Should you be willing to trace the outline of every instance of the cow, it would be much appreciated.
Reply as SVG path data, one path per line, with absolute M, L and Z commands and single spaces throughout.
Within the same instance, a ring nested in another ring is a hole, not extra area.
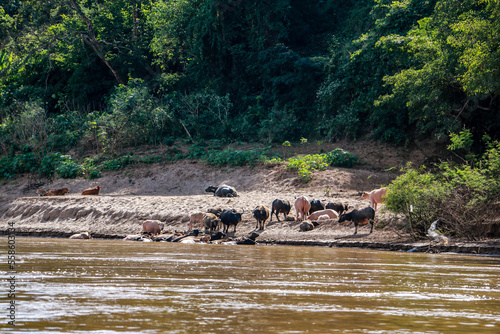
M 93 188 L 85 189 L 82 193 L 82 195 L 99 195 L 99 192 L 102 187 L 101 186 L 97 186 Z
M 317 221 L 327 220 L 332 219 L 326 214 L 322 215 L 320 215 L 317 219 Z
M 284 215 L 284 216 L 285 221 L 291 209 L 290 201 L 286 200 L 275 199 L 272 203 L 271 215 L 270 220 L 272 220 L 273 213 L 274 214 L 275 214 L 277 218 L 278 222 L 279 220 L 280 222 L 278 214 L 281 213 L 285 214 Z
M 358 224 L 363 223 L 371 223 L 370 235 L 372 233 L 374 224 L 375 210 L 371 207 L 367 207 L 359 210 L 354 210 L 349 213 L 345 213 L 339 216 L 338 224 L 346 221 L 350 221 L 354 222 L 355 226 L 355 230 L 354 235 L 358 234 L 357 233 Z
M 242 220 L 242 215 L 244 212 L 243 210 L 240 214 L 233 209 L 229 210 L 227 210 L 226 209 L 222 211 L 220 218 L 223 225 L 223 233 L 228 233 L 229 226 L 232 225 L 234 226 L 234 231 L 232 232 L 236 232 L 236 227 L 238 223 Z
M 370 200 L 371 206 L 376 212 L 378 203 L 382 203 L 384 200 L 383 196 L 384 197 L 387 193 L 387 188 L 379 188 L 381 189 L 376 189 L 369 192 L 363 192 L 362 197 L 361 195 L 361 200 L 365 200 L 366 199 Z
M 347 211 L 350 205 L 338 202 L 334 203 L 332 203 L 330 202 L 325 205 L 325 209 L 331 209 L 335 211 L 339 214 L 341 214 Z
M 314 229 L 315 226 L 314 225 L 311 221 L 305 220 L 299 225 L 300 230 L 306 232 L 304 231 L 309 231 Z
M 195 213 L 190 215 L 190 221 L 188 229 L 190 231 L 192 230 L 193 224 L 199 223 L 200 225 L 200 229 L 203 225 L 203 223 L 202 221 L 204 217 L 205 214 L 203 213 Z
M 306 196 L 302 196 L 298 198 L 297 198 L 295 202 L 295 207 L 297 216 L 297 220 L 301 220 L 300 221 L 304 220 L 306 216 L 310 209 L 310 203 Z
M 312 199 L 310 202 L 311 207 L 309 211 L 309 214 L 311 214 L 317 211 L 323 210 L 325 209 L 324 205 L 320 200 Z
M 265 226 L 265 221 L 269 218 L 270 214 L 269 215 L 269 210 L 267 207 L 260 205 L 255 208 L 253 212 L 253 216 L 254 216 L 257 222 L 256 227 L 256 229 L 263 230 L 264 230 Z
M 319 217 L 323 215 L 328 215 L 329 219 L 335 219 L 339 218 L 339 216 L 337 212 L 333 210 L 329 209 L 327 209 L 323 210 L 317 211 L 310 215 L 307 219 L 312 221 L 314 220 L 318 220 Z
M 220 208 L 212 208 L 207 210 L 207 213 L 211 213 L 216 215 L 216 216 L 220 218 L 220 215 L 223 210 Z
M 164 224 L 160 222 L 162 221 L 156 220 L 147 220 L 142 223 L 143 231 L 142 233 L 145 234 L 157 235 L 160 234 L 164 227 Z
M 41 196 L 61 196 L 69 192 L 68 188 L 63 188 L 51 190 L 46 191 L 41 188 L 37 189 L 37 194 L 39 194 Z
M 217 187 L 215 186 L 210 186 L 205 189 L 206 192 L 213 192 L 214 196 L 221 197 L 237 197 L 238 195 L 236 191 L 233 187 L 226 185 L 222 185 Z
M 211 236 L 214 230 L 219 228 L 219 224 L 220 220 L 215 214 L 209 213 L 205 213 L 204 216 L 202 220 L 205 230 L 209 230 L 210 236 Z
M 82 233 L 74 234 L 69 237 L 69 239 L 92 239 L 89 232 L 84 232 Z

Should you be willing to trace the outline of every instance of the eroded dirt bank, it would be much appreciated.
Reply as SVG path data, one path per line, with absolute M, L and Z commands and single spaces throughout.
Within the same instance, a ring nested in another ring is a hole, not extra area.
M 190 213 L 205 212 L 209 208 L 234 208 L 240 212 L 244 210 L 243 221 L 238 225 L 235 237 L 244 236 L 255 230 L 255 221 L 251 211 L 258 205 L 271 206 L 272 201 L 277 198 L 289 200 L 292 204 L 301 195 L 329 202 L 341 201 L 357 208 L 368 206 L 368 202 L 359 200 L 360 192 L 374 189 L 387 184 L 398 175 L 394 172 L 383 168 L 350 169 L 334 168 L 315 173 L 313 181 L 306 185 L 297 181 L 297 176 L 293 171 L 288 171 L 281 165 L 233 168 L 218 168 L 197 162 L 187 161 L 170 164 L 157 164 L 105 174 L 102 178 L 95 180 L 82 179 L 68 180 L 59 179 L 51 183 L 44 184 L 42 188 L 53 189 L 67 187 L 70 194 L 56 197 L 37 197 L 36 188 L 40 183 L 27 177 L 1 184 L 0 205 L 0 234 L 6 234 L 7 222 L 13 222 L 17 235 L 63 237 L 89 230 L 93 237 L 110 238 L 122 238 L 127 235 L 140 233 L 142 221 L 146 219 L 156 219 L 166 222 L 166 231 L 187 231 Z M 469 243 L 453 240 L 447 245 L 432 243 L 428 239 L 417 243 L 411 242 L 410 238 L 393 228 L 380 223 L 371 235 L 367 226 L 360 227 L 357 235 L 353 235 L 354 229 L 352 225 L 343 225 L 333 221 L 324 222 L 312 231 L 300 232 L 299 222 L 279 221 L 274 217 L 257 239 L 260 243 L 371 248 L 393 250 L 472 253 L 500 255 L 500 243 L 496 240 L 486 240 L 480 243 Z M 238 190 L 239 198 L 219 198 L 203 191 L 208 185 L 230 184 Z M 82 196 L 80 191 L 96 185 L 103 186 L 100 196 Z M 406 162 L 402 157 L 396 155 L 392 161 L 383 158 L 378 161 L 398 167 Z M 378 210 L 377 221 L 384 216 L 383 210 Z

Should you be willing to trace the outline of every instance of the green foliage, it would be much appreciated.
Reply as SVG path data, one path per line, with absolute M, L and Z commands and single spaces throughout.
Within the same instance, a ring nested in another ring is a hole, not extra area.
M 406 171 L 388 186 L 388 193 L 386 196 L 386 209 L 396 213 L 404 215 L 407 223 L 408 230 L 417 237 L 423 237 L 432 223 L 439 218 L 439 207 L 449 196 L 451 190 L 448 185 L 441 183 L 436 176 L 424 169 L 417 170 L 407 166 Z
M 291 169 L 298 170 L 298 174 L 301 180 L 306 183 L 312 180 L 313 175 L 313 171 L 318 170 L 324 170 L 328 167 L 328 163 L 325 161 L 327 157 L 323 154 L 317 154 L 313 155 L 308 155 L 293 157 L 288 159 L 287 169 Z
M 145 144 L 157 144 L 161 142 L 163 137 L 170 133 L 174 124 L 172 115 L 168 108 L 151 95 L 148 89 L 141 80 L 130 81 L 128 86 L 118 86 L 110 98 L 109 103 L 109 112 L 102 115 L 97 121 L 97 125 L 102 131 L 98 138 L 105 150 L 113 151 L 130 146 L 135 146 Z
M 499 75 L 500 8 L 495 1 L 404 0 L 312 1 L 279 0 L 275 1 L 163 0 L 41 1 L 9 1 L 0 10 L 0 154 L 13 156 L 33 152 L 39 162 L 45 154 L 74 150 L 111 154 L 128 146 L 169 144 L 174 140 L 187 138 L 194 142 L 216 139 L 226 143 L 238 141 L 282 142 L 301 138 L 331 140 L 372 138 L 397 144 L 411 144 L 415 138 L 430 137 L 442 139 L 466 126 L 476 138 L 486 133 L 496 140 L 500 132 Z
M 326 161 L 329 165 L 339 167 L 346 167 L 350 168 L 357 163 L 358 163 L 359 159 L 358 159 L 357 155 L 352 154 L 342 149 L 338 148 L 337 148 L 332 151 L 326 154 Z
M 306 155 L 294 157 L 288 159 L 287 169 L 291 169 L 298 170 L 298 174 L 301 180 L 306 183 L 312 180 L 313 172 L 317 170 L 325 170 L 328 166 L 345 167 L 351 167 L 358 162 L 357 156 L 350 153 L 339 148 L 338 148 L 326 154 L 322 154 Z
M 56 166 L 55 171 L 59 177 L 64 178 L 70 179 L 78 177 L 82 175 L 83 171 L 83 167 L 78 163 L 72 160 L 71 156 L 67 155 L 61 155 L 60 158 L 61 158 L 59 162 L 57 168 Z
M 450 235 L 474 240 L 484 237 L 485 230 L 481 227 L 483 223 L 490 221 L 495 214 L 495 206 L 500 199 L 500 181 L 498 170 L 500 163 L 500 146 L 498 142 L 490 143 L 490 149 L 485 153 L 476 167 L 468 165 L 455 165 L 445 162 L 440 164 L 436 173 L 432 173 L 423 169 L 416 170 L 408 166 L 402 175 L 388 186 L 388 193 L 386 197 L 386 208 L 393 212 L 404 215 L 409 230 L 417 237 L 421 237 L 425 235 L 432 222 L 439 219 L 443 228 Z
M 254 166 L 258 162 L 265 160 L 265 153 L 270 150 L 270 146 L 265 148 L 257 148 L 252 150 L 242 151 L 235 150 L 231 149 L 227 149 L 220 151 L 211 151 L 207 153 L 206 158 L 207 163 L 218 166 L 228 165 L 231 166 L 238 166 L 249 165 Z

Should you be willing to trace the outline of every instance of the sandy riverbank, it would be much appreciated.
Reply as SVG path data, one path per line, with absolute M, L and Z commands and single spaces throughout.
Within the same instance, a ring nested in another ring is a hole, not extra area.
M 270 207 L 275 198 L 286 199 L 293 203 L 297 197 L 302 195 L 327 202 L 344 202 L 355 208 L 365 207 L 369 203 L 359 199 L 361 192 L 377 188 L 387 184 L 396 177 L 396 173 L 379 168 L 352 169 L 334 168 L 315 173 L 313 181 L 306 185 L 298 181 L 295 172 L 286 170 L 283 165 L 231 168 L 219 168 L 192 161 L 185 161 L 172 164 L 160 164 L 137 167 L 116 172 L 110 172 L 95 180 L 81 179 L 65 180 L 61 179 L 42 185 L 45 189 L 68 188 L 70 194 L 54 197 L 38 197 L 35 190 L 40 184 L 27 177 L 9 181 L 1 185 L 0 204 L 0 234 L 6 234 L 7 222 L 14 222 L 17 236 L 36 236 L 67 237 L 72 234 L 87 231 L 97 238 L 122 238 L 127 235 L 140 233 L 142 221 L 148 219 L 156 219 L 166 222 L 165 232 L 187 231 L 190 214 L 204 211 L 210 208 L 231 208 L 245 212 L 234 237 L 243 237 L 256 229 L 252 211 L 258 204 Z M 278 244 L 373 248 L 377 249 L 475 253 L 500 255 L 500 240 L 485 240 L 479 243 L 470 243 L 454 239 L 447 245 L 437 244 L 428 240 L 414 242 L 406 235 L 392 226 L 380 222 L 371 235 L 368 226 L 360 227 L 357 235 L 353 235 L 354 229 L 352 224 L 343 225 L 333 221 L 324 222 L 312 231 L 304 232 L 300 231 L 298 222 L 283 221 L 279 222 L 274 217 L 260 233 L 257 242 Z M 230 184 L 238 190 L 239 198 L 220 198 L 204 191 L 207 185 Z M 103 186 L 100 196 L 82 196 L 80 191 L 96 185 Z M 377 212 L 376 220 L 381 221 L 386 214 L 383 209 Z

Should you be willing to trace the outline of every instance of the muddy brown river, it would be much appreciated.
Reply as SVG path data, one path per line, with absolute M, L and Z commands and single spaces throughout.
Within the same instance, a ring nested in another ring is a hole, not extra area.
M 77 240 L 46 238 L 15 238 L 16 268 L 11 272 L 7 264 L 7 237 L 1 237 L 3 278 L 1 291 L 3 318 L 0 333 L 289 333 L 500 333 L 500 258 L 443 254 L 437 255 L 338 248 L 282 246 L 243 246 L 169 243 L 147 243 L 112 240 Z M 15 328 L 9 323 L 9 305 L 14 301 Z

